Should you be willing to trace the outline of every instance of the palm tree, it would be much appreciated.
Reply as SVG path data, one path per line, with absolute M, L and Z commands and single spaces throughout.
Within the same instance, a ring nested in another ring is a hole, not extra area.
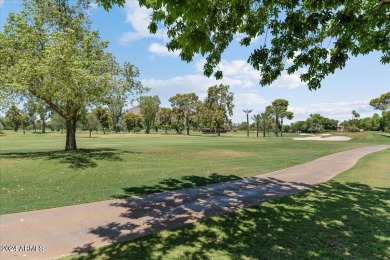
M 265 112 L 263 113 L 261 113 L 260 116 L 261 123 L 263 130 L 263 137 L 265 137 L 266 133 L 266 132 L 268 121 L 270 118 L 270 114 Z
M 261 121 L 261 116 L 260 114 L 256 114 L 252 116 L 252 120 L 255 121 L 257 134 L 257 138 L 259 135 L 259 133 Z
M 249 114 L 254 110 L 246 109 L 242 111 L 245 113 L 246 113 L 247 121 L 247 137 L 249 137 Z
M 280 132 L 282 137 L 283 135 L 283 118 L 285 118 L 285 117 L 289 120 L 291 120 L 294 116 L 293 112 L 289 111 L 285 111 L 281 113 L 280 116 Z

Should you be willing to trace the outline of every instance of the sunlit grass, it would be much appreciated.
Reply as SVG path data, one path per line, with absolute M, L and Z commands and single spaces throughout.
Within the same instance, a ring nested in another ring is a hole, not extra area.
M 344 142 L 307 142 L 293 141 L 290 134 L 280 139 L 273 136 L 256 138 L 253 132 L 250 138 L 246 138 L 245 133 L 232 133 L 218 137 L 214 135 L 202 135 L 195 133 L 191 136 L 168 134 L 93 134 L 93 138 L 88 138 L 88 133 L 77 133 L 79 152 L 64 152 L 65 134 L 56 133 L 40 134 L 7 132 L 0 136 L 1 189 L 0 194 L 1 203 L 0 214 L 63 206 L 174 189 L 197 186 L 238 178 L 257 175 L 271 171 L 304 163 L 328 154 L 372 144 L 390 143 L 390 139 L 377 133 L 356 133 L 352 141 Z
M 339 175 L 334 179 L 310 190 L 262 204 L 191 224 L 174 230 L 168 230 L 129 242 L 117 243 L 78 255 L 74 255 L 66 259 L 390 259 L 390 228 L 389 224 L 390 214 L 390 167 L 388 163 L 390 156 L 390 148 L 383 151 L 368 155 L 362 159 L 351 169 Z

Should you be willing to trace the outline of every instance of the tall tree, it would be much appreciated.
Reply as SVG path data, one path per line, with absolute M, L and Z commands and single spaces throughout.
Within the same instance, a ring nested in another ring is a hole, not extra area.
M 360 118 L 360 114 L 355 110 L 353 110 L 352 113 L 354 119 L 356 119 Z
M 23 1 L 24 10 L 16 14 L 11 13 L 3 29 L 0 33 L 0 86 L 1 90 L 10 88 L 14 91 L 23 95 L 31 95 L 48 106 L 65 119 L 67 128 L 65 150 L 77 150 L 76 139 L 76 124 L 80 117 L 80 112 L 90 105 L 104 102 L 116 86 L 112 83 L 116 77 L 112 70 L 112 55 L 105 51 L 108 43 L 101 40 L 97 31 L 89 31 L 90 20 L 88 16 L 89 0 L 81 0 L 72 6 L 65 0 L 49 0 L 45 1 Z
M 381 127 L 382 131 L 385 131 L 387 128 L 389 131 L 390 127 L 390 92 L 389 92 L 382 94 L 380 97 L 372 99 L 370 102 L 370 105 L 374 107 L 374 109 L 382 110 L 382 120 Z
M 281 113 L 280 118 L 280 126 L 281 136 L 283 136 L 283 119 L 286 118 L 289 120 L 293 119 L 294 115 L 294 113 L 290 111 L 285 111 Z
M 145 133 L 148 134 L 150 133 L 150 130 L 154 123 L 156 118 L 156 115 L 159 110 L 160 101 L 159 97 L 156 95 L 154 96 L 141 96 L 139 104 L 140 108 L 140 112 L 144 123 L 145 129 Z
M 123 109 L 127 102 L 134 103 L 132 102 L 136 101 L 138 96 L 147 92 L 151 89 L 142 85 L 140 81 L 134 79 L 139 76 L 139 69 L 133 65 L 127 62 L 125 62 L 123 66 L 120 66 L 115 60 L 111 60 L 109 68 L 110 71 L 113 76 L 110 81 L 110 85 L 112 86 L 112 91 L 108 93 L 105 103 L 106 103 L 112 116 L 114 130 L 118 131 L 116 126 L 117 126 L 123 113 Z
M 221 84 L 219 85 L 215 85 L 208 88 L 207 97 L 205 98 L 203 107 L 201 113 L 203 124 L 204 125 L 216 131 L 219 137 L 222 126 L 230 121 L 228 117 L 233 115 L 233 110 L 234 106 L 233 101 L 234 96 L 232 92 L 229 91 L 230 86 Z
M 34 133 L 36 133 L 36 124 L 37 116 L 36 118 L 37 108 L 36 103 L 34 97 L 30 97 L 24 105 L 24 109 L 27 114 L 28 115 L 30 120 L 30 124 L 32 125 L 32 130 L 33 128 Z
M 260 114 L 261 124 L 263 132 L 263 136 L 264 138 L 266 134 L 266 130 L 270 127 L 268 127 L 270 119 L 270 114 L 265 111 L 266 112 L 264 112 Z
M 249 127 L 250 129 L 249 124 L 249 114 L 254 110 L 249 109 L 246 109 L 242 111 L 246 114 L 247 124 L 247 137 L 249 137 L 249 129 L 250 131 Z
M 255 122 L 256 130 L 256 135 L 258 138 L 261 124 L 261 116 L 260 114 L 256 114 L 252 116 L 252 120 Z
M 158 121 L 160 126 L 164 129 L 165 133 L 166 135 L 169 128 L 170 129 L 172 125 L 172 110 L 169 108 L 167 108 L 161 107 L 157 114 Z
M 321 82 L 327 75 L 332 74 L 338 69 L 343 69 L 351 56 L 365 55 L 375 51 L 383 53 L 380 62 L 384 64 L 390 63 L 390 50 L 389 46 L 390 24 L 389 16 L 390 0 L 318 1 L 286 1 L 282 0 L 268 1 L 255 0 L 247 1 L 208 1 L 190 0 L 178 5 L 176 0 L 161 0 L 157 1 L 139 0 L 140 5 L 153 10 L 152 19 L 149 28 L 152 33 L 156 33 L 161 22 L 166 26 L 170 41 L 166 44 L 170 51 L 180 50 L 181 60 L 191 61 L 197 53 L 207 55 L 204 70 L 205 75 L 209 76 L 213 74 L 218 78 L 222 78 L 222 72 L 217 69 L 223 53 L 234 39 L 234 35 L 239 33 L 245 36 L 239 43 L 243 46 L 249 46 L 253 40 L 260 38 L 261 43 L 252 52 L 247 60 L 256 69 L 260 71 L 261 78 L 260 85 L 272 84 L 285 70 L 288 74 L 296 73 L 300 68 L 307 68 L 306 72 L 302 73 L 300 77 L 302 81 L 307 82 L 309 89 L 316 89 L 321 87 Z M 113 4 L 123 5 L 126 0 L 97 0 L 107 9 L 111 8 Z
M 276 137 L 280 131 L 282 137 L 283 118 L 284 119 L 288 115 L 292 120 L 293 113 L 288 111 L 287 111 L 289 103 L 287 100 L 283 99 L 275 99 L 272 103 L 272 105 L 266 107 L 266 113 L 267 113 L 274 116 L 275 129 L 275 133 Z
M 197 95 L 194 93 L 190 93 L 188 94 L 177 94 L 169 99 L 169 102 L 171 102 L 172 111 L 174 112 L 177 118 L 181 118 L 183 121 L 184 125 L 186 129 L 187 135 L 190 135 L 190 124 L 192 120 L 193 117 L 196 113 L 197 104 L 199 103 L 199 99 Z

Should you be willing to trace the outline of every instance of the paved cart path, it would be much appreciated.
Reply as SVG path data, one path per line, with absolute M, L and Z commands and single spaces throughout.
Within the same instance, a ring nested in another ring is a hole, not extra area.
M 303 190 L 328 180 L 340 173 L 350 168 L 362 157 L 370 153 L 390 148 L 390 145 L 377 145 L 350 150 L 330 155 L 320 158 L 305 164 L 253 177 L 195 188 L 189 188 L 123 199 L 118 199 L 50 209 L 3 215 L 0 220 L 0 234 L 2 250 L 0 254 L 0 259 L 51 259 L 120 241 L 131 239 L 162 230 L 176 227 L 227 212 L 257 204 L 263 201 L 277 198 Z

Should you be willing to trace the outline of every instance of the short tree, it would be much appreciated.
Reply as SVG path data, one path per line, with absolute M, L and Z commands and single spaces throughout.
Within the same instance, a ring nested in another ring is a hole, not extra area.
M 84 121 L 84 128 L 88 130 L 89 132 L 89 137 L 91 137 L 92 130 L 93 131 L 97 131 L 99 129 L 100 123 L 98 119 L 95 114 L 91 113 L 88 113 Z
M 16 132 L 17 132 L 19 128 L 22 124 L 21 119 L 22 111 L 17 107 L 13 104 L 6 113 L 6 117 L 11 128 Z

